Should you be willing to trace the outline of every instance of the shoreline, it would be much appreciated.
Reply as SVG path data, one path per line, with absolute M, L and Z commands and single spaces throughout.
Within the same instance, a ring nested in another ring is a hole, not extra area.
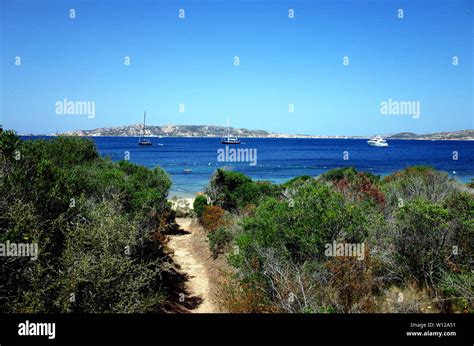
M 267 136 L 251 137 L 241 136 L 240 139 L 328 139 L 351 140 L 367 140 L 372 138 L 374 136 L 333 136 L 293 135 L 283 135 L 279 136 Z M 63 136 L 70 137 L 93 138 L 140 138 L 140 136 L 104 135 L 94 135 L 68 134 L 18 134 L 18 136 L 25 137 L 58 137 Z M 417 138 L 393 138 L 389 136 L 382 136 L 384 139 L 392 141 L 398 140 L 409 141 L 411 140 L 416 141 L 474 141 L 474 137 L 450 138 L 433 138 L 429 137 Z M 147 138 L 153 139 L 176 138 L 184 138 L 207 139 L 207 138 L 218 139 L 222 137 L 220 136 L 161 136 L 148 135 Z

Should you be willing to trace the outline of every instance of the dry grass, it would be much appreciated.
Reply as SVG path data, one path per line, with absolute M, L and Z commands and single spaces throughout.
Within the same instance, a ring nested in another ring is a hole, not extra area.
M 426 290 L 421 288 L 414 284 L 410 284 L 405 287 L 401 288 L 393 286 L 385 290 L 383 294 L 378 297 L 378 311 L 384 313 L 435 313 L 439 312 L 437 306 L 436 306 Z

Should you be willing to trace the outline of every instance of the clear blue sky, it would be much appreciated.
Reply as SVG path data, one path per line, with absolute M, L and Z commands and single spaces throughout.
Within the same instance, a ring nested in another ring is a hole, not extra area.
M 1 86 L 0 123 L 21 133 L 49 134 L 57 131 L 126 125 L 140 122 L 146 109 L 150 125 L 177 124 L 224 124 L 231 113 L 232 126 L 286 133 L 333 135 L 367 135 L 408 131 L 420 133 L 474 128 L 473 103 L 473 56 L 474 32 L 472 0 L 344 1 L 333 0 L 315 1 L 282 0 L 270 1 L 224 0 L 114 1 L 110 0 L 88 1 L 24 1 L 0 0 L 1 32 Z M 408 116 L 380 116 L 380 102 L 387 99 L 421 101 L 421 115 L 418 120 Z M 56 115 L 55 102 L 64 99 L 96 102 L 96 117 Z M 69 8 L 75 8 L 77 18 L 69 19 Z M 288 19 L 288 8 L 295 9 L 295 19 Z M 240 67 L 233 66 L 233 56 L 240 56 Z M 185 20 L 178 19 L 179 8 L 185 9 Z M 131 56 L 131 66 L 124 66 L 124 56 Z M 459 56 L 459 66 L 452 66 L 453 55 Z M 398 8 L 404 9 L 404 20 L 397 17 Z M 21 56 L 21 66 L 15 66 L 15 56 Z M 343 56 L 348 56 L 350 65 L 342 65 Z M 295 113 L 288 113 L 288 104 L 294 104 Z M 185 104 L 185 113 L 177 111 L 180 103 Z

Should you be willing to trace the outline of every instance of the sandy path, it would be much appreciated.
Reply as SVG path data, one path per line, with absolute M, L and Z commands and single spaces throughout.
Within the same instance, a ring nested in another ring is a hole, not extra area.
M 180 270 L 189 277 L 186 284 L 186 288 L 190 296 L 202 298 L 202 302 L 194 309 L 188 311 L 195 313 L 204 313 L 217 312 L 216 307 L 211 298 L 211 287 L 209 274 L 206 268 L 206 263 L 195 252 L 196 242 L 204 242 L 197 235 L 196 228 L 191 226 L 192 218 L 177 218 L 176 220 L 181 229 L 189 233 L 185 234 L 171 235 L 168 245 L 174 252 L 173 257 L 175 262 L 180 266 Z

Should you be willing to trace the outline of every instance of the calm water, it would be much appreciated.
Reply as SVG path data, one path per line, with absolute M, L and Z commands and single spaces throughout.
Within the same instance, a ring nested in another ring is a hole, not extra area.
M 389 140 L 389 148 L 374 148 L 367 145 L 366 140 L 346 139 L 242 139 L 242 144 L 228 148 L 257 149 L 257 164 L 253 167 L 247 162 L 218 162 L 217 150 L 224 147 L 218 138 L 152 138 L 153 146 L 137 146 L 138 138 L 112 137 L 93 137 L 101 154 L 116 160 L 123 159 L 126 151 L 130 151 L 130 161 L 151 168 L 159 165 L 170 174 L 173 184 L 171 195 L 187 196 L 203 190 L 211 175 L 217 168 L 226 166 L 258 180 L 268 180 L 279 183 L 297 176 L 306 175 L 316 176 L 332 168 L 354 166 L 359 170 L 384 175 L 414 165 L 427 165 L 446 172 L 464 182 L 470 181 L 474 174 L 474 141 L 423 141 Z M 348 161 L 343 159 L 344 151 L 348 151 L 349 157 Z M 453 151 L 458 151 L 458 160 L 453 160 Z M 183 169 L 192 169 L 192 173 L 185 173 Z

